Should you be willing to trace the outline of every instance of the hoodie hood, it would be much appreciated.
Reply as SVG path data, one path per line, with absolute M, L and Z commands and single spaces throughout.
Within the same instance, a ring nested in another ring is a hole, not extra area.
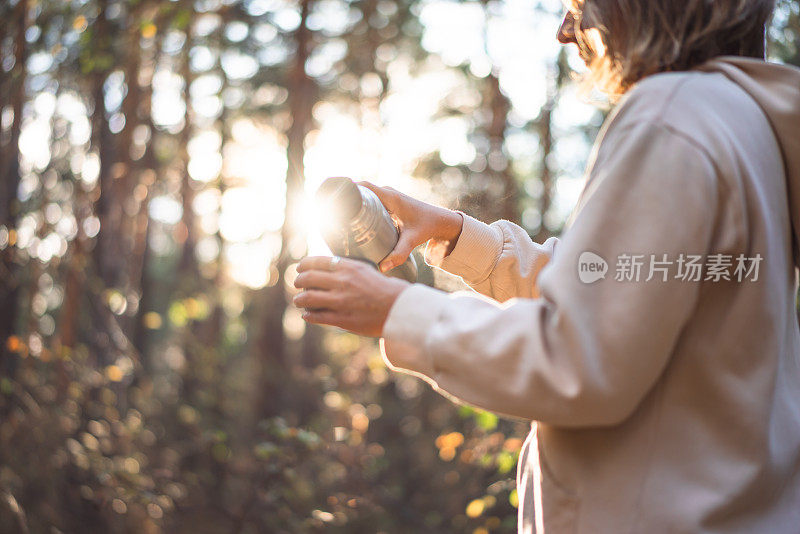
M 765 62 L 757 59 L 731 56 L 723 56 L 712 60 L 702 65 L 698 70 L 721 73 L 738 85 L 754 99 L 764 112 L 775 133 L 783 157 L 786 174 L 789 211 L 792 227 L 795 266 L 800 267 L 800 69 L 790 66 Z

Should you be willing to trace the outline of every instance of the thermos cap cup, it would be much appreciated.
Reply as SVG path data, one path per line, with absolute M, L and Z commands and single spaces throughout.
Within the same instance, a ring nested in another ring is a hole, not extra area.
M 344 177 L 333 177 L 325 180 L 319 188 L 316 194 L 316 199 L 319 204 L 328 208 L 332 215 L 339 219 L 339 222 L 349 221 L 356 217 L 361 209 L 363 200 L 358 187 L 350 178 Z

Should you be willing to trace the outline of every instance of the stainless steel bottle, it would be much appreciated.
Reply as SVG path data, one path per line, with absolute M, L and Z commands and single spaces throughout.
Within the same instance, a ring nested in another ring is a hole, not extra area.
M 368 261 L 376 266 L 394 249 L 399 237 L 399 232 L 392 218 L 377 196 L 369 189 L 354 183 L 351 179 L 344 177 L 333 177 L 324 181 L 317 192 L 317 202 L 326 215 L 320 232 L 334 255 Z M 417 265 L 412 255 L 405 262 L 389 271 L 385 274 L 414 282 L 417 278 Z

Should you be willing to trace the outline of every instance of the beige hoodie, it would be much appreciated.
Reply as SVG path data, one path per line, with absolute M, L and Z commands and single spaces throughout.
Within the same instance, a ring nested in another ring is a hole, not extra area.
M 795 305 L 800 251 L 800 70 L 730 56 L 709 62 L 694 72 L 656 74 L 643 80 L 621 102 L 600 133 L 575 215 L 561 239 L 535 245 L 521 228 L 502 220 L 489 226 L 466 216 L 461 236 L 450 256 L 427 261 L 462 277 L 477 293 L 448 294 L 420 285 L 410 286 L 395 302 L 384 329 L 383 351 L 391 366 L 421 375 L 440 391 L 482 408 L 536 421 L 519 459 L 520 532 L 723 532 L 800 533 L 800 338 Z

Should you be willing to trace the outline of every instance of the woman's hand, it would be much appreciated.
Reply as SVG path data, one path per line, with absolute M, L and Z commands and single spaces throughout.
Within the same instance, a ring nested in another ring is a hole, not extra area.
M 368 182 L 360 182 L 359 184 L 372 190 L 397 222 L 400 229 L 400 234 L 398 242 L 393 250 L 379 265 L 380 271 L 385 272 L 403 263 L 415 247 L 432 239 L 445 246 L 445 254 L 451 252 L 462 230 L 463 217 L 457 212 L 425 203 L 408 196 L 389 187 L 380 187 Z
M 302 316 L 308 323 L 325 324 L 339 327 L 361 335 L 376 337 L 380 337 L 390 309 L 401 292 L 411 284 L 402 280 L 382 275 L 370 265 L 361 261 L 343 258 L 319 257 L 305 257 L 297 266 L 298 274 L 294 282 L 295 287 L 303 290 L 294 297 L 294 303 L 297 307 L 305 309 Z

